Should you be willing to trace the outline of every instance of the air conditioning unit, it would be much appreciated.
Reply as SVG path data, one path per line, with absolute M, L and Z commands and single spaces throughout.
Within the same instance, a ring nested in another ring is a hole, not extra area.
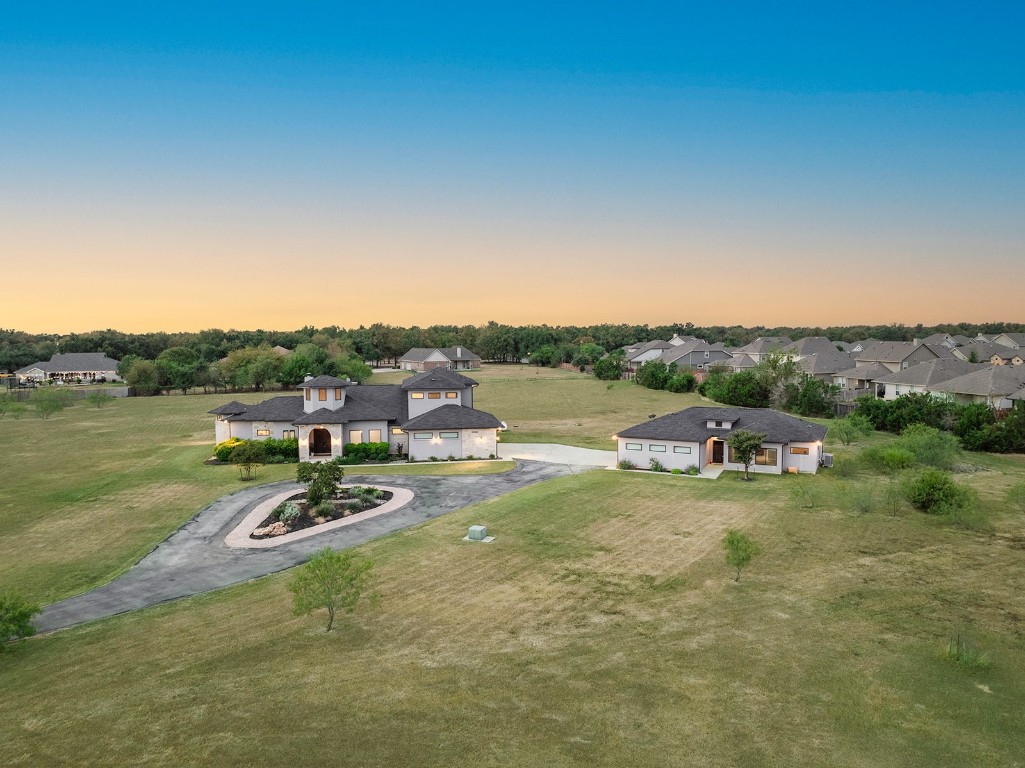
M 833 465 L 833 455 L 829 453 L 824 453 L 822 459 L 822 466 L 826 468 L 831 468 Z

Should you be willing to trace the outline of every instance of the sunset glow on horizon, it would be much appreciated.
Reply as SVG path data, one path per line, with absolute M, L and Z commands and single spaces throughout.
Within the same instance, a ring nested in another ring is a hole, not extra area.
M 967 18 L 935 8 L 850 8 L 793 19 L 751 4 L 743 9 L 621 10 L 518 7 L 514 18 L 478 9 L 395 7 L 387 14 L 364 9 L 294 13 L 248 6 L 212 13 L 197 6 L 172 19 L 145 16 L 131 5 L 99 11 L 69 4 L 63 11 L 18 9 L 0 37 L 0 243 L 3 261 L 0 327 L 55 334 L 112 328 L 130 332 L 358 325 L 666 323 L 820 326 L 851 324 L 1025 321 L 1025 148 L 1025 57 L 1018 39 L 1025 11 L 1008 6 Z

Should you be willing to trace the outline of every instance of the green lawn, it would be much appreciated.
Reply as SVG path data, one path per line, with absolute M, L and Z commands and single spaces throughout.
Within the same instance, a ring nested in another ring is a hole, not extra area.
M 915 512 L 855 514 L 845 504 L 854 492 L 886 481 L 870 476 L 760 477 L 753 483 L 599 471 L 553 480 L 386 537 L 360 548 L 376 562 L 381 606 L 325 635 L 320 618 L 291 616 L 286 574 L 23 643 L 0 660 L 0 735 L 6 766 L 80 763 L 89 765 L 634 766 L 1013 766 L 1021 763 L 1025 715 L 1025 573 L 1020 522 L 998 504 L 1005 486 L 1025 474 L 1021 458 L 984 457 L 985 470 L 965 477 L 979 490 L 996 529 L 992 535 L 966 532 Z M 742 527 L 765 547 L 738 585 L 723 563 L 719 541 L 727 527 Z M 949 635 L 958 631 L 972 638 L 993 660 L 988 670 L 964 670 L 939 657 Z M 814 509 L 794 507 L 790 492 L 798 484 L 814 484 L 823 502 Z M 487 546 L 459 541 L 471 523 L 484 523 L 498 539 Z
M 267 394 L 224 395 L 220 394 L 121 399 L 99 410 L 81 403 L 44 421 L 28 415 L 16 421 L 7 417 L 0 426 L 0 587 L 14 588 L 40 602 L 50 602 L 106 582 L 132 564 L 209 502 L 241 487 L 235 467 L 202 465 L 212 452 L 214 419 L 206 411 L 231 399 L 253 402 L 267 398 Z M 457 463 L 446 465 L 381 468 L 386 473 L 441 474 L 488 473 L 508 470 L 512 465 L 506 462 Z M 265 466 L 257 471 L 257 481 L 266 482 L 294 477 L 294 465 Z
M 509 430 L 501 434 L 502 442 L 553 442 L 590 448 L 612 450 L 616 447 L 612 437 L 615 432 L 646 420 L 651 413 L 663 415 L 695 405 L 708 403 L 695 394 L 676 394 L 645 389 L 630 381 L 608 382 L 599 381 L 592 376 L 575 372 L 527 365 L 486 365 L 480 370 L 466 373 L 481 383 L 474 393 L 474 406 L 490 412 L 509 425 Z M 374 383 L 397 383 L 410 374 L 406 371 L 374 375 Z

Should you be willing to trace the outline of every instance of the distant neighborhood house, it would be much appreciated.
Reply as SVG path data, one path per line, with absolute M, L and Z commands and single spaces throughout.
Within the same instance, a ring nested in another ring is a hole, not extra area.
M 703 471 L 708 466 L 742 470 L 744 466 L 735 459 L 725 440 L 736 430 L 765 434 L 766 438 L 757 452 L 751 469 L 756 472 L 779 474 L 792 471 L 807 473 L 816 473 L 823 457 L 822 443 L 827 431 L 826 427 L 770 409 L 714 407 L 693 407 L 624 429 L 616 435 L 618 461 L 628 461 L 641 468 L 647 468 L 653 458 L 669 469 L 685 470 L 692 465 Z
M 49 361 L 35 363 L 14 371 L 20 383 L 33 381 L 39 383 L 49 380 L 64 382 L 75 382 L 80 380 L 85 383 L 119 380 L 116 370 L 119 362 L 101 353 L 66 353 L 53 355 Z
M 462 346 L 447 348 L 412 348 L 399 358 L 399 366 L 402 370 L 417 371 L 426 371 L 438 368 L 445 368 L 451 370 L 469 370 L 481 368 L 481 358 L 473 352 Z
M 230 439 L 298 439 L 301 461 L 323 461 L 344 455 L 344 445 L 348 443 L 387 442 L 391 454 L 408 454 L 411 459 L 485 457 L 497 453 L 497 432 L 503 424 L 491 414 L 473 408 L 473 390 L 479 382 L 443 368 L 436 368 L 410 377 L 396 385 L 364 385 L 330 376 L 310 377 L 299 386 L 302 395 L 274 397 L 253 406 L 233 401 L 210 411 L 215 417 L 215 438 L 218 443 Z

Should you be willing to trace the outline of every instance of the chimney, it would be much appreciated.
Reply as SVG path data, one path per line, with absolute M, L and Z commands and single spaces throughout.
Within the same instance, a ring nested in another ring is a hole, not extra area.
M 313 376 L 307 373 L 304 377 L 303 383 L 305 383 L 313 379 Z
M 456 350 L 456 357 L 461 359 L 462 355 L 462 347 L 457 345 Z
M 913 341 L 913 346 L 916 347 L 920 345 L 922 340 L 918 338 L 914 338 Z

